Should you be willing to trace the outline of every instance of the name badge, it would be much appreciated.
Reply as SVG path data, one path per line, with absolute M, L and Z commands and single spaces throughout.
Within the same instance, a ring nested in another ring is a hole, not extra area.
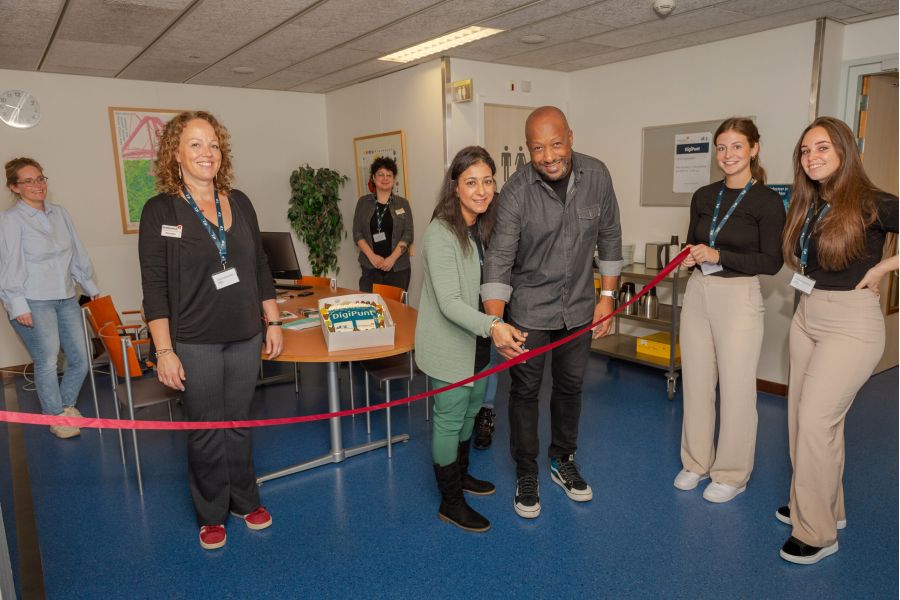
M 378 232 L 373 235 L 373 241 L 376 242 L 381 242 L 386 240 L 386 236 L 385 232 Z
M 395 214 L 399 216 L 405 214 L 405 209 L 401 208 L 399 208 L 395 210 Z
M 799 273 L 795 272 L 790 283 L 791 286 L 803 293 L 807 295 L 811 293 L 815 285 L 815 280 Z
M 182 225 L 162 225 L 161 232 L 161 236 L 165 237 L 182 238 Z
M 703 275 L 710 275 L 719 272 L 723 270 L 723 265 L 705 262 L 700 264 L 701 272 L 702 270 Z
M 212 275 L 212 279 L 217 290 L 219 290 L 239 282 L 238 276 L 234 267 L 216 273 Z

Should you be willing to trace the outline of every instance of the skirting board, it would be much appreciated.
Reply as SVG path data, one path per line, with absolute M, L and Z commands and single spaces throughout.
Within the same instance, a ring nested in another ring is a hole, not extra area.
M 786 384 L 782 384 L 760 379 L 756 379 L 757 391 L 763 392 L 784 397 L 786 398 L 788 393 L 788 387 Z

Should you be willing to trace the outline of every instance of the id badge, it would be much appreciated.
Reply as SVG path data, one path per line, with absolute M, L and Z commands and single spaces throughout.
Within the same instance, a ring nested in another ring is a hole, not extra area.
M 807 295 L 811 293 L 815 285 L 815 280 L 799 273 L 795 272 L 790 282 L 790 285 L 801 292 Z
M 719 272 L 723 270 L 723 266 L 719 264 L 705 262 L 700 264 L 701 272 L 702 270 L 703 275 L 710 275 Z
M 217 290 L 219 290 L 239 282 L 238 276 L 234 267 L 216 273 L 212 275 L 212 279 Z
M 398 216 L 404 215 L 405 213 L 405 209 L 403 208 L 398 208 L 395 210 L 395 214 Z
M 161 230 L 161 236 L 165 237 L 180 238 L 182 237 L 182 225 L 162 225 Z
M 386 233 L 384 232 L 378 232 L 373 235 L 373 241 L 376 242 L 382 242 L 386 240 Z

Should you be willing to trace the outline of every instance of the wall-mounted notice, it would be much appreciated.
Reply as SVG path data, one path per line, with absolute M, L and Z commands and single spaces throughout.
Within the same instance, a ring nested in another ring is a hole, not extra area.
M 692 193 L 699 188 L 710 183 L 711 143 L 712 134 L 708 132 L 700 133 L 682 133 L 674 136 L 674 167 L 672 191 L 676 193 Z

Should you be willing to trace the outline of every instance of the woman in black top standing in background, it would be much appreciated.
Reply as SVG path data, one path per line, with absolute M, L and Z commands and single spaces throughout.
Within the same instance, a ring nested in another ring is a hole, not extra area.
M 776 519 L 792 526 L 792 533 L 780 552 L 782 559 L 799 564 L 812 564 L 838 551 L 837 530 L 847 526 L 842 481 L 844 466 L 844 423 L 850 407 L 861 386 L 868 380 L 882 355 L 885 342 L 885 324 L 879 300 L 879 285 L 885 274 L 898 268 L 897 254 L 882 260 L 886 232 L 898 232 L 898 198 L 876 188 L 865 174 L 852 131 L 840 120 L 821 116 L 806 128 L 794 151 L 794 188 L 782 247 L 785 260 L 796 272 L 790 284 L 802 293 L 789 330 L 790 368 L 788 403 L 789 448 L 793 472 L 788 505 L 776 510 Z
M 358 199 L 353 222 L 353 238 L 359 249 L 359 261 L 362 272 L 359 282 L 359 290 L 371 293 L 373 283 L 391 285 L 407 290 L 411 276 L 408 250 L 413 241 L 413 220 L 409 203 L 405 198 L 393 194 L 394 184 L 398 170 L 396 162 L 388 157 L 380 157 L 374 160 L 370 168 L 370 181 L 374 186 L 374 193 L 367 194 Z
M 756 374 L 763 340 L 764 310 L 758 274 L 775 275 L 782 266 L 781 235 L 785 217 L 781 196 L 765 186 L 765 172 L 759 162 L 759 132 L 750 118 L 734 117 L 723 122 L 715 133 L 716 157 L 725 179 L 698 189 L 693 196 L 687 240 L 691 250 L 683 265 L 696 267 L 688 282 L 681 313 L 680 336 L 684 385 L 684 411 L 681 453 L 683 468 L 674 479 L 674 487 L 683 490 L 695 489 L 701 479 L 712 478 L 702 496 L 710 502 L 725 503 L 744 491 L 754 464 L 757 422 Z M 714 445 L 717 383 L 720 393 L 718 446 Z
M 200 111 L 180 113 L 165 126 L 156 163 L 158 195 L 147 202 L 141 215 L 139 247 L 145 314 L 156 351 L 158 379 L 166 386 L 183 391 L 184 408 L 189 421 L 248 420 L 262 345 L 270 359 L 280 355 L 283 345 L 272 278 L 262 246 L 256 214 L 246 194 L 231 188 L 232 170 L 229 132 L 210 114 Z M 252 457 L 252 443 L 249 429 L 190 430 L 188 437 L 189 483 L 200 527 L 200 545 L 205 549 L 221 548 L 226 542 L 225 522 L 229 512 L 242 519 L 249 529 L 264 529 L 273 523 L 269 512 L 261 506 Z

